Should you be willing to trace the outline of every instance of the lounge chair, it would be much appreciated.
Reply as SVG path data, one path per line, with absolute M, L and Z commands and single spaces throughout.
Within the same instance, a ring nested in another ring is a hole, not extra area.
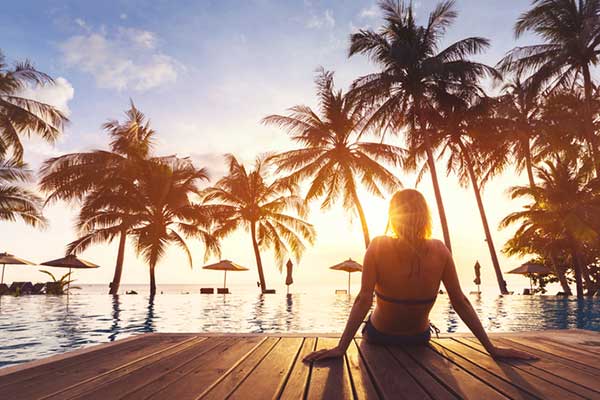
M 32 294 L 42 294 L 44 289 L 45 285 L 44 283 L 36 283 L 33 287 L 31 293 Z
M 200 288 L 200 293 L 203 294 L 214 294 L 214 288 Z
M 524 289 L 522 294 L 525 295 L 531 295 L 533 294 L 530 289 L 526 288 Z
M 220 294 L 228 294 L 230 293 L 228 288 L 217 288 L 217 293 Z
M 347 294 L 347 290 L 346 289 L 343 289 L 339 290 L 335 290 L 335 294 Z
M 267 289 L 262 293 L 265 294 L 275 294 L 276 292 L 276 290 L 274 289 Z
M 9 293 L 10 292 L 9 288 L 6 284 L 2 283 L 1 285 L 0 283 L 0 295 L 4 295 Z

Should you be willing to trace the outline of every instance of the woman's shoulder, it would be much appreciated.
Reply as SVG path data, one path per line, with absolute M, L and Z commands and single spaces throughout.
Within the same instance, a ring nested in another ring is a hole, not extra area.
M 439 255 L 442 257 L 446 258 L 451 256 L 451 252 L 450 251 L 443 241 L 442 241 L 438 239 L 427 239 L 427 244 L 430 250 Z

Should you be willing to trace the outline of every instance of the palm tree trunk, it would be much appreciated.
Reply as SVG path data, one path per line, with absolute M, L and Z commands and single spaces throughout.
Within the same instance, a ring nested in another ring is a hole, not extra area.
M 582 299 L 584 295 L 583 289 L 582 274 L 582 268 L 581 261 L 575 240 L 571 238 L 571 253 L 572 259 L 574 266 L 575 271 L 576 287 L 577 298 Z
M 531 153 L 530 142 L 529 138 L 524 138 L 523 141 L 523 146 L 525 154 L 525 157 L 526 167 L 529 183 L 531 189 L 535 189 L 535 183 L 533 171 L 533 165 Z
M 451 253 L 452 251 L 451 242 L 447 220 L 438 179 L 434 156 L 428 132 L 424 132 L 424 139 L 427 156 L 427 161 L 432 181 L 441 225 L 445 244 Z M 421 121 L 421 127 L 423 124 Z
M 481 196 L 476 175 L 474 171 L 472 161 L 470 155 L 461 140 L 457 141 L 463 155 L 471 181 L 481 218 L 488 247 L 496 275 L 501 294 L 508 294 L 505 280 L 503 278 L 502 272 L 500 268 L 499 261 L 496 253 L 487 218 Z
M 125 227 L 121 230 L 119 243 L 118 252 L 114 274 L 112 281 L 109 286 L 110 287 L 109 292 L 110 295 L 114 295 L 118 294 L 122 272 L 124 259 L 124 255 L 127 235 L 127 231 Z
M 150 297 L 154 297 L 156 293 L 156 288 L 155 269 L 155 264 L 151 264 L 153 265 L 150 265 Z
M 365 214 L 357 194 L 355 190 L 352 194 L 356 208 L 360 221 L 363 233 L 363 236 L 365 244 L 365 248 L 368 248 L 370 243 L 370 236 Z
M 266 291 L 266 285 L 260 251 L 256 237 L 256 226 L 255 222 L 251 222 L 251 234 L 252 242 L 256 260 L 258 273 L 259 275 L 259 280 L 262 294 Z
M 552 264 L 554 268 L 554 271 L 561 285 L 563 291 L 567 296 L 571 296 L 572 294 L 571 288 L 569 286 L 567 279 L 566 280 L 565 270 L 558 262 L 555 256 L 554 255 L 550 255 L 550 257 Z
M 600 165 L 597 153 L 596 139 L 593 127 L 592 104 L 592 85 L 589 67 L 590 66 L 584 65 L 583 69 L 585 100 L 585 127 L 588 144 L 590 148 L 590 152 L 595 169 L 596 177 L 600 179 Z

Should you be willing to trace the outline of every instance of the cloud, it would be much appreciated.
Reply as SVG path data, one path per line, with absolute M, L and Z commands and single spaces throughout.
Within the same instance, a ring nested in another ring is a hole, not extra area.
M 85 34 L 72 36 L 60 44 L 63 60 L 67 66 L 78 69 L 93 76 L 98 86 L 102 88 L 122 90 L 131 89 L 141 91 L 149 90 L 168 83 L 173 82 L 177 79 L 179 64 L 171 57 L 157 50 L 158 40 L 156 35 L 152 32 L 134 28 L 118 28 L 114 34 L 110 35 L 103 30 L 95 32 L 88 28 Z M 85 21 L 81 21 L 84 25 L 78 24 L 86 28 Z
M 331 10 L 326 10 L 322 15 L 318 15 L 314 14 L 306 21 L 306 27 L 310 29 L 332 28 L 335 27 L 335 20 L 333 14 Z
M 379 15 L 379 7 L 375 4 L 367 8 L 362 9 L 359 14 L 359 17 L 365 19 L 373 19 L 378 17 Z
M 70 100 L 72 100 L 74 96 L 74 88 L 68 80 L 62 77 L 58 77 L 55 81 L 54 85 L 47 84 L 45 85 L 40 85 L 32 87 L 28 87 L 20 93 L 20 96 L 51 105 L 68 115 L 70 111 L 68 104 Z

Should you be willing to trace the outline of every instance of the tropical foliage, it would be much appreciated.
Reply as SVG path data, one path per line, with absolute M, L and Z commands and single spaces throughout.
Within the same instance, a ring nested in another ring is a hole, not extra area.
M 31 180 L 31 173 L 24 164 L 15 160 L 8 160 L 0 163 L 0 221 L 8 221 L 13 222 L 19 219 L 29 225 L 36 227 L 42 227 L 46 225 L 46 220 L 42 214 L 42 199 L 33 192 L 23 186 L 25 183 Z

